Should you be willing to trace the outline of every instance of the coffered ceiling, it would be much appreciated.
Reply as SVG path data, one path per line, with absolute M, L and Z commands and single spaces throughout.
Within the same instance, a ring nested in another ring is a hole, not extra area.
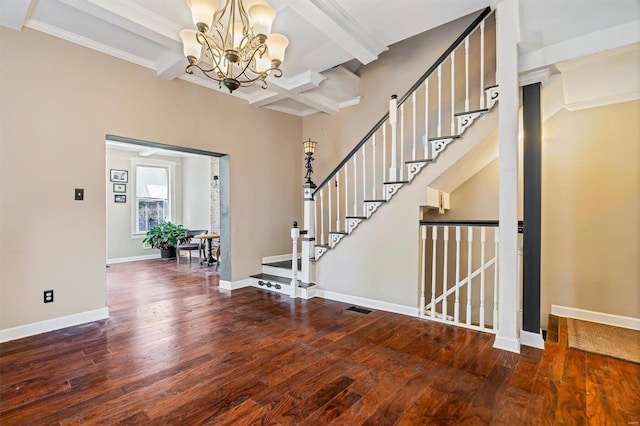
M 319 112 L 332 113 L 360 102 L 358 67 L 376 60 L 380 54 L 393 44 L 489 6 L 495 0 L 268 0 L 277 13 L 272 31 L 286 35 L 290 41 L 283 66 L 284 78 L 269 78 L 266 91 L 258 86 L 236 90 L 231 96 L 239 97 L 251 104 L 300 116 L 304 116 Z M 28 27 L 154 70 L 159 78 L 172 79 L 179 78 L 212 90 L 227 91 L 202 75 L 189 75 L 184 72 L 187 62 L 183 55 L 179 31 L 193 26 L 188 6 L 184 0 L 0 0 L 0 25 L 17 30 Z M 640 2 L 635 0 L 519 0 L 521 39 L 521 72 L 569 59 L 571 55 L 581 56 L 638 42 L 640 31 Z

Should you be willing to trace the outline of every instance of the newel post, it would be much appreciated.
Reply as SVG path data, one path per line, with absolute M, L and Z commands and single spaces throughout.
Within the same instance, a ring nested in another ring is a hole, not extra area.
M 290 296 L 295 299 L 297 295 L 297 283 L 298 279 L 297 274 L 297 251 L 298 239 L 300 235 L 300 231 L 298 227 L 298 222 L 294 221 L 291 229 L 292 247 L 292 272 L 291 287 Z
M 315 264 L 312 260 L 315 256 L 315 201 L 313 195 L 316 186 L 312 183 L 303 185 L 304 203 L 303 218 L 304 216 L 303 225 L 305 231 L 302 239 L 301 270 L 301 276 L 300 278 L 303 283 L 312 283 L 315 279 Z

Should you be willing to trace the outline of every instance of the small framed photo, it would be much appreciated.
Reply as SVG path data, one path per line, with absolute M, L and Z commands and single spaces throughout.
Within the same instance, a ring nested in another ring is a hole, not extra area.
M 117 194 L 115 195 L 114 196 L 114 202 L 117 203 L 126 203 L 126 195 L 121 194 Z
M 124 170 L 110 169 L 110 181 L 112 182 L 116 182 L 127 183 L 128 181 L 128 171 Z
M 116 193 L 126 193 L 126 184 L 114 183 L 113 186 L 113 192 Z

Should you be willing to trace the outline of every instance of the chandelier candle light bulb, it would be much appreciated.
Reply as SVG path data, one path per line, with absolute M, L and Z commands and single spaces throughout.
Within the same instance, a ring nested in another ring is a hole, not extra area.
M 285 36 L 271 33 L 272 24 L 276 16 L 275 10 L 264 0 L 226 0 L 223 7 L 218 9 L 218 0 L 187 0 L 197 31 L 189 29 L 180 31 L 184 52 L 189 62 L 185 70 L 189 74 L 194 74 L 194 68 L 199 70 L 207 77 L 223 85 L 231 92 L 241 87 L 247 87 L 259 82 L 263 89 L 267 88 L 266 78 L 270 75 L 279 78 L 283 74 L 280 68 L 289 42 Z

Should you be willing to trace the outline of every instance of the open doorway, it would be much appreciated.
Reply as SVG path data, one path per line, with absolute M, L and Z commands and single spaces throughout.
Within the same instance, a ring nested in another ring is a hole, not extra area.
M 147 230 L 162 221 L 169 221 L 192 230 L 206 230 L 210 233 L 220 235 L 219 275 L 222 280 L 230 276 L 230 232 L 228 195 L 229 185 L 228 156 L 220 153 L 198 150 L 115 136 L 106 135 L 106 201 L 107 217 L 106 230 L 107 252 L 107 265 L 112 264 L 160 258 L 160 251 L 142 243 Z

